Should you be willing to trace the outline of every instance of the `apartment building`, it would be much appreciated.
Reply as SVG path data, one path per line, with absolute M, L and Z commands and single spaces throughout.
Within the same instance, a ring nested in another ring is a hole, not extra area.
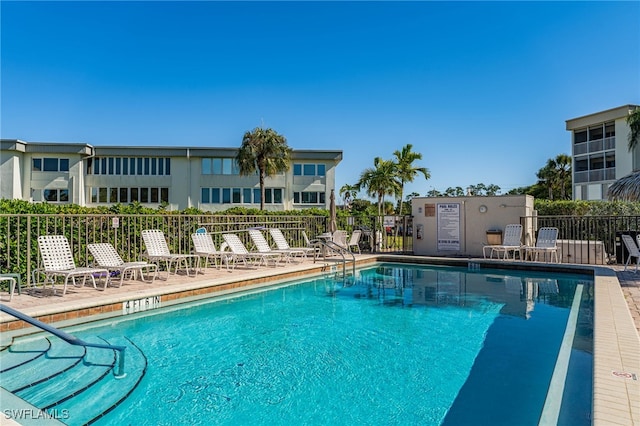
M 70 203 L 87 206 L 139 203 L 152 208 L 163 205 L 172 210 L 182 210 L 191 206 L 204 211 L 222 211 L 235 206 L 259 208 L 261 196 L 257 173 L 254 177 L 240 175 L 235 159 L 237 148 L 93 146 L 83 143 L 48 143 L 4 139 L 0 141 L 0 198 L 29 200 L 33 202 Z M 335 188 L 335 169 L 342 159 L 342 151 L 304 150 L 293 150 L 290 171 L 267 178 L 265 186 L 265 209 L 277 211 L 310 208 L 329 208 L 329 193 Z
M 628 149 L 628 137 L 630 129 L 626 121 L 628 115 L 640 106 L 636 105 L 626 105 L 619 107 L 568 120 L 566 120 L 566 129 L 572 133 L 572 166 L 573 200 L 606 200 L 608 187 L 614 182 L 640 167 L 640 147 L 636 146 L 630 153 Z

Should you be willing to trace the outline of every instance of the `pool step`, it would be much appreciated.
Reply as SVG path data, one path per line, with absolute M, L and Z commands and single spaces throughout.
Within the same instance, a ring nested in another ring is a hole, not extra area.
M 35 357 L 29 361 L 21 363 L 16 367 L 2 373 L 2 386 L 9 391 L 14 393 L 42 382 L 50 380 L 81 363 L 86 352 L 84 347 L 78 346 L 71 346 L 67 343 L 54 337 L 44 339 L 49 341 L 51 346 L 42 356 Z M 21 352 L 22 344 L 17 342 L 14 355 Z M 4 367 L 4 354 L 1 359 Z M 30 354 L 24 359 L 30 359 Z M 14 347 L 13 344 L 10 349 Z
M 0 358 L 2 362 L 0 365 L 0 374 L 7 372 L 13 369 L 30 362 L 39 357 L 44 356 L 51 346 L 51 342 L 47 339 L 34 339 L 30 340 L 26 340 L 19 344 L 15 344 L 4 347 L 0 352 Z
M 108 342 L 98 337 L 85 338 L 87 342 L 125 346 L 125 378 L 115 378 L 113 368 L 116 363 L 115 351 L 109 349 L 87 348 L 70 345 L 54 337 L 40 339 L 40 343 L 15 343 L 12 351 L 0 351 L 0 365 L 5 366 L 5 359 L 11 362 L 12 369 L 2 372 L 2 386 L 24 400 L 36 407 L 57 416 L 64 413 L 69 415 L 62 420 L 69 425 L 82 425 L 94 422 L 121 403 L 137 386 L 146 373 L 147 363 L 145 355 L 131 342 L 125 338 L 111 338 Z M 46 346 L 49 341 L 51 346 L 44 355 L 33 357 Z M 20 353 L 24 354 L 24 361 L 17 360 Z
M 76 366 L 57 375 L 54 380 L 48 380 L 28 387 L 15 394 L 28 401 L 32 404 L 43 409 L 53 407 L 82 392 L 111 372 L 116 360 L 114 351 L 97 348 L 87 347 L 86 354 L 80 363 Z M 91 337 L 88 342 L 104 344 L 104 340 Z

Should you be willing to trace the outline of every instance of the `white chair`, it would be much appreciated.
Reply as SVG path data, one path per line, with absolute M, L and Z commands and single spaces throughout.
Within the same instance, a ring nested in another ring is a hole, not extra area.
M 144 275 L 143 271 L 145 270 L 149 273 L 153 272 L 153 276 L 149 282 L 153 282 L 157 275 L 157 265 L 155 264 L 142 261 L 126 262 L 122 259 L 111 243 L 93 243 L 86 246 L 93 257 L 97 265 L 110 271 L 116 271 L 120 274 L 120 279 L 118 287 L 122 285 L 125 275 L 132 275 L 134 279 L 139 271 L 142 281 L 144 281 Z
M 55 295 L 55 277 L 64 277 L 64 284 L 62 296 L 66 294 L 69 278 L 75 286 L 75 278 L 82 277 L 82 286 L 84 286 L 87 278 L 90 278 L 94 288 L 96 288 L 95 277 L 103 277 L 105 290 L 109 281 L 109 270 L 105 268 L 81 267 L 76 267 L 72 252 L 68 241 L 66 237 L 61 235 L 47 235 L 38 237 L 38 246 L 42 261 L 43 267 L 33 273 L 41 273 L 45 275 L 45 283 L 50 282 Z
M 624 233 L 621 237 L 626 247 L 628 252 L 628 256 L 624 267 L 624 271 L 626 271 L 632 257 L 636 257 L 636 264 L 635 273 L 638 273 L 638 268 L 640 264 L 640 248 L 636 244 L 631 236 Z
M 205 268 L 212 260 L 217 269 L 220 269 L 223 262 L 227 263 L 227 270 L 229 267 L 229 262 L 227 258 L 229 254 L 229 252 L 217 250 L 211 234 L 207 233 L 201 233 L 197 232 L 191 235 L 194 246 L 194 253 L 199 256 L 204 260 L 204 266 Z
M 303 259 L 306 258 L 307 254 L 312 254 L 316 252 L 316 249 L 312 247 L 298 247 L 292 248 L 287 241 L 282 232 L 279 228 L 270 228 L 269 231 L 279 251 L 280 250 L 291 250 L 295 251 L 294 255 L 300 254 Z
M 277 261 L 283 256 L 280 253 L 250 252 L 242 242 L 237 234 L 223 234 L 223 237 L 232 254 L 231 259 L 235 268 L 235 266 L 238 260 L 241 260 L 246 266 L 248 260 L 253 262 L 254 264 L 261 265 L 263 262 L 266 266 L 269 260 L 273 261 L 275 267 Z
M 333 232 L 332 237 L 332 241 L 339 246 L 347 250 L 348 250 L 347 233 L 346 231 L 342 230 L 337 230 Z
M 490 260 L 495 252 L 500 259 L 500 253 L 503 253 L 502 259 L 507 260 L 509 257 L 509 253 L 512 252 L 514 261 L 516 252 L 521 256 L 521 251 L 522 245 L 521 241 L 522 231 L 522 225 L 518 224 L 508 224 L 505 228 L 502 244 L 500 245 L 488 245 L 483 247 L 483 255 L 486 259 L 486 250 L 490 250 Z
M 264 236 L 260 230 L 256 229 L 249 229 L 248 232 L 250 237 L 259 253 L 270 254 L 280 254 L 280 260 L 286 263 L 291 261 L 292 256 L 297 255 L 303 255 L 304 253 L 300 250 L 276 250 L 272 249 Z M 264 258 L 264 260 L 270 260 L 270 258 Z M 275 260 L 275 257 L 271 258 Z M 274 264 L 275 267 L 275 261 Z
M 549 260 L 553 262 L 555 256 L 555 262 L 559 263 L 557 242 L 558 232 L 558 228 L 552 227 L 544 227 L 539 229 L 536 241 L 535 246 L 529 246 L 525 247 L 525 258 L 529 258 L 536 261 L 538 260 L 540 254 L 544 254 L 544 260 L 547 261 L 547 254 L 549 254 Z
M 354 252 L 354 248 L 358 253 L 359 254 L 361 254 L 359 243 L 362 234 L 362 230 L 354 230 L 350 237 L 349 241 L 347 245 L 347 246 L 351 252 Z
M 165 262 L 168 276 L 171 273 L 173 265 L 175 274 L 182 267 L 186 272 L 189 277 L 190 268 L 194 270 L 194 277 L 199 269 L 199 264 L 200 256 L 193 254 L 179 254 L 171 253 L 167 244 L 164 233 L 160 230 L 143 230 L 141 233 L 146 249 L 144 256 L 148 258 L 150 262 Z M 195 268 L 191 263 L 196 262 Z

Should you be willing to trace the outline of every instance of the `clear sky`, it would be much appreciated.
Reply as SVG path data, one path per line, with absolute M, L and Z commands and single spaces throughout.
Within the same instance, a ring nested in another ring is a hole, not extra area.
M 391 160 L 393 152 L 410 142 L 424 157 L 417 165 L 429 168 L 431 180 L 420 178 L 406 187 L 405 194 L 481 183 L 499 185 L 503 191 L 536 183 L 535 173 L 557 154 L 570 154 L 570 133 L 565 130 L 565 120 L 628 104 L 640 104 L 640 2 L 206 2 L 4 2 L 0 2 L 1 24 L 1 137 L 44 142 L 81 142 L 98 145 L 239 147 L 244 132 L 262 125 L 283 134 L 293 149 L 343 150 L 343 160 L 337 168 L 336 188 L 355 182 L 376 156 Z

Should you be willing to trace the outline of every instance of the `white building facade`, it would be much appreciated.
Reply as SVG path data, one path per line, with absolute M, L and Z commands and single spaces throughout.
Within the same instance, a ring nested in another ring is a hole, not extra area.
M 636 146 L 632 151 L 628 151 L 628 138 L 630 130 L 626 120 L 630 113 L 640 106 L 634 105 L 623 106 L 572 119 L 566 121 L 566 129 L 572 133 L 572 166 L 573 200 L 606 200 L 609 186 L 617 180 L 640 168 L 640 147 Z
M 235 159 L 237 148 L 170 147 L 133 147 L 115 146 L 97 147 L 81 143 L 46 143 L 4 139 L 0 143 L 0 198 L 29 200 L 33 202 L 70 203 L 88 207 L 104 205 L 127 204 L 138 202 L 147 207 L 156 208 L 162 205 L 171 210 L 181 210 L 192 207 L 205 211 L 222 211 L 232 207 L 259 208 L 261 197 L 258 176 L 240 176 Z M 342 151 L 293 150 L 291 166 L 287 172 L 267 178 L 265 184 L 265 210 L 277 211 L 329 207 L 329 194 L 335 187 L 335 171 L 342 158 Z

